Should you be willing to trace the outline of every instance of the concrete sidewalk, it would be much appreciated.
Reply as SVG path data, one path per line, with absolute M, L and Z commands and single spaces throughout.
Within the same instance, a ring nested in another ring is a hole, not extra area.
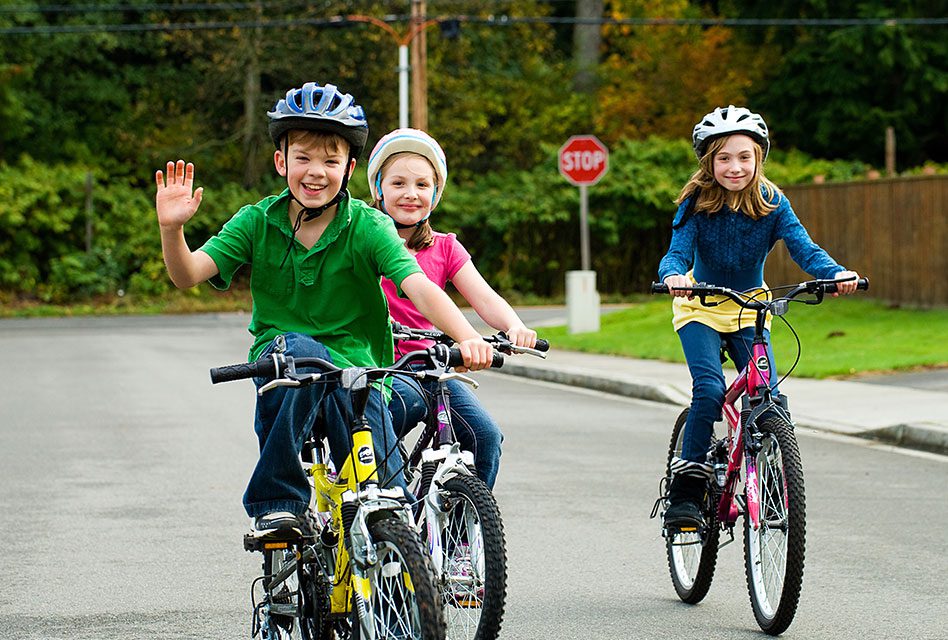
M 789 408 L 797 427 L 867 438 L 948 455 L 948 393 L 861 382 L 796 378 L 791 376 L 780 385 L 781 392 L 789 397 Z M 690 405 L 691 378 L 686 365 L 556 350 L 555 346 L 546 360 L 528 356 L 509 357 L 497 372 L 592 389 L 625 396 L 684 406 Z

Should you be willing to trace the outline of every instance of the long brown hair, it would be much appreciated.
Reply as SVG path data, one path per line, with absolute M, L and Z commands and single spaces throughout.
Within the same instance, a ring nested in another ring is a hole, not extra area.
M 416 226 L 412 234 L 406 242 L 406 247 L 411 250 L 416 251 L 426 248 L 434 244 L 433 230 L 427 219 L 424 222 Z M 401 152 L 389 156 L 383 163 L 379 171 L 380 176 L 384 175 L 387 170 L 396 158 L 409 154 L 416 156 L 425 160 L 431 168 L 436 188 L 441 188 L 437 183 L 437 173 L 428 159 L 421 155 L 409 152 Z M 382 206 L 381 188 L 378 187 L 379 195 L 373 203 L 373 207 L 382 211 Z
M 726 143 L 730 136 L 726 136 L 714 140 L 708 144 L 705 154 L 699 161 L 699 167 L 683 188 L 675 202 L 679 205 L 697 192 L 697 199 L 693 208 L 693 212 L 717 213 L 726 205 L 735 211 L 739 211 L 755 220 L 762 218 L 777 208 L 776 204 L 769 202 L 777 195 L 782 194 L 779 188 L 763 175 L 763 151 L 760 145 L 754 140 L 755 171 L 754 176 L 746 187 L 738 192 L 728 191 L 714 179 L 713 161 L 714 156 Z

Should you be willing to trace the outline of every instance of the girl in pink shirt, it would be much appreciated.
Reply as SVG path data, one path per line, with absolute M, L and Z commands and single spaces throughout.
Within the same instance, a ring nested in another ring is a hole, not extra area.
M 516 346 L 535 347 L 536 332 L 527 328 L 513 309 L 484 279 L 473 263 L 469 254 L 453 234 L 435 232 L 427 221 L 442 196 L 447 177 L 446 159 L 440 145 L 423 131 L 412 129 L 398 129 L 381 138 L 368 159 L 368 180 L 375 207 L 388 214 L 393 220 L 410 253 L 414 255 L 428 278 L 442 288 L 450 281 L 484 321 L 493 328 L 504 331 Z M 503 436 L 499 428 L 464 382 L 453 380 L 448 383 L 451 396 L 452 421 L 459 441 L 464 448 L 473 452 L 478 476 L 492 488 L 497 474 Z M 396 433 L 403 436 L 425 418 L 427 410 L 426 395 L 432 391 L 434 383 L 396 378 L 393 383 L 395 393 L 390 404 Z M 400 297 L 393 283 L 383 277 L 382 286 L 387 298 L 393 320 L 411 328 L 434 328 L 408 299 Z M 431 341 L 400 342 L 397 347 L 401 353 L 431 346 Z

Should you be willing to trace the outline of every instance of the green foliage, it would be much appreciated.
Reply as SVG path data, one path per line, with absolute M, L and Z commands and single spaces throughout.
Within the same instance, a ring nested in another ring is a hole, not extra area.
M 46 165 L 24 155 L 17 165 L 0 165 L 0 289 L 22 296 L 56 302 L 113 294 L 119 290 L 154 295 L 168 290 L 169 285 L 161 257 L 160 240 L 154 214 L 153 187 L 142 191 L 130 179 L 109 178 L 83 165 Z M 241 206 L 260 198 L 234 185 L 207 190 L 202 208 L 186 230 L 192 247 L 197 247 Z M 87 192 L 86 179 L 92 173 L 91 212 L 86 207 Z
M 822 157 L 857 159 L 879 165 L 883 164 L 885 128 L 892 125 L 897 136 L 898 166 L 918 165 L 929 159 L 944 161 L 948 140 L 945 116 L 948 111 L 948 45 L 944 25 L 900 25 L 894 24 L 847 26 L 831 29 L 823 27 L 776 28 L 766 31 L 747 29 L 741 36 L 758 45 L 774 45 L 768 77 L 750 91 L 750 103 L 767 118 L 780 146 L 798 148 Z M 753 0 L 723 3 L 722 15 L 747 17 L 824 18 L 937 18 L 946 15 L 943 0 L 862 0 L 858 2 L 828 3 L 824 2 L 778 3 Z

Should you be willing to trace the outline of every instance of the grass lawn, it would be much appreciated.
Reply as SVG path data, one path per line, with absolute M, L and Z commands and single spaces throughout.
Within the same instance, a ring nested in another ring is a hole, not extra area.
M 792 304 L 786 318 L 800 337 L 802 353 L 793 375 L 820 378 L 876 371 L 884 371 L 933 366 L 948 366 L 948 309 L 925 310 L 893 308 L 881 303 L 856 297 L 826 298 L 821 306 Z M 565 327 L 542 328 L 539 335 L 550 340 L 555 349 L 574 350 L 684 363 L 679 341 L 671 326 L 671 302 L 667 296 L 634 303 L 631 307 L 602 316 L 601 332 L 570 335 Z M 796 339 L 779 317 L 772 324 L 773 340 L 779 373 L 784 375 L 797 356 Z

